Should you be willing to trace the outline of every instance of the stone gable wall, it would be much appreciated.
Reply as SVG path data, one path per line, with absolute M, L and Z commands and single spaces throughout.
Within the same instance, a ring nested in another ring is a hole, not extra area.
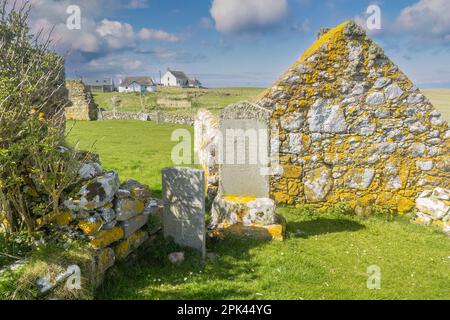
M 271 194 L 277 202 L 295 205 L 312 203 L 324 206 L 344 201 L 354 206 L 368 207 L 372 205 L 389 206 L 403 213 L 414 208 L 414 200 L 423 190 L 438 186 L 446 188 L 450 187 L 450 131 L 447 122 L 399 68 L 386 57 L 382 49 L 367 37 L 363 31 L 351 20 L 327 32 L 269 89 L 261 97 L 259 105 L 272 111 L 271 128 L 273 141 L 271 145 L 273 155 L 279 155 L 282 170 L 271 178 Z
M 68 107 L 65 109 L 66 119 L 71 120 L 98 120 L 98 107 L 94 101 L 92 94 L 80 80 L 66 80 L 66 87 L 69 93 L 69 99 L 70 103 Z

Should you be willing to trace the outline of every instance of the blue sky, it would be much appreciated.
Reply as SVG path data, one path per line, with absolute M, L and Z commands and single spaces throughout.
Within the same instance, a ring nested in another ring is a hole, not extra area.
M 67 58 L 67 77 L 111 76 L 117 80 L 128 75 L 148 75 L 158 80 L 160 71 L 164 72 L 168 68 L 184 70 L 188 75 L 199 78 L 207 87 L 251 86 L 266 87 L 288 68 L 315 39 L 317 31 L 322 27 L 332 27 L 352 17 L 363 24 L 367 17 L 366 10 L 369 5 L 376 4 L 382 9 L 382 29 L 369 35 L 383 46 L 388 56 L 404 70 L 409 77 L 421 87 L 450 87 L 450 0 L 384 0 L 377 1 L 355 0 L 172 0 L 70 0 L 31 0 L 34 7 L 31 24 L 33 30 L 54 28 L 53 36 L 60 52 L 69 52 Z M 65 23 L 69 16 L 66 11 L 69 5 L 78 5 L 81 10 L 81 30 L 69 30 Z

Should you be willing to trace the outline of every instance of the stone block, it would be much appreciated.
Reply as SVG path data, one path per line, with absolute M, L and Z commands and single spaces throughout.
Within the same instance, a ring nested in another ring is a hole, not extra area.
M 120 223 L 120 225 L 124 231 L 124 238 L 128 238 L 134 233 L 145 225 L 146 225 L 149 219 L 149 215 L 142 215 L 142 214 Z
M 195 169 L 183 167 L 172 167 L 163 169 L 162 174 L 162 185 L 164 209 L 163 218 L 163 222 L 164 236 L 173 238 L 179 245 L 193 248 L 200 251 L 203 257 L 205 256 L 205 243 L 206 239 L 205 222 L 205 179 L 203 171 Z
M 134 217 L 143 213 L 145 208 L 145 204 L 143 201 L 131 198 L 131 197 L 125 198 L 116 200 L 115 205 L 116 217 L 117 221 L 126 221 Z
M 114 251 L 117 259 L 121 260 L 125 259 L 128 255 L 134 251 L 144 243 L 149 238 L 148 233 L 142 230 L 138 230 L 126 239 L 120 242 L 114 247 Z

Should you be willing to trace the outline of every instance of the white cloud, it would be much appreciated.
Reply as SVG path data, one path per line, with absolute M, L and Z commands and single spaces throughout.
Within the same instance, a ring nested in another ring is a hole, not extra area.
M 70 0 L 29 0 L 33 8 L 30 17 L 30 27 L 33 34 L 37 33 L 41 30 L 48 32 L 52 30 L 52 40 L 57 44 L 57 48 L 62 52 L 71 51 L 78 51 L 87 53 L 108 54 L 128 48 L 134 48 L 150 40 L 166 42 L 175 42 L 180 40 L 177 36 L 163 30 L 150 29 L 144 28 L 136 32 L 131 24 L 119 21 L 104 19 L 99 22 L 99 18 L 111 10 L 113 11 L 122 8 L 108 0 L 99 0 L 95 1 L 87 0 L 78 0 L 76 4 L 80 6 L 81 12 L 81 30 L 69 30 L 66 25 L 66 21 L 69 16 L 66 11 L 68 6 L 72 4 Z M 17 0 L 19 5 L 23 4 L 26 0 Z M 133 5 L 146 2 L 140 0 Z
M 287 0 L 213 0 L 210 12 L 215 22 L 217 31 L 224 33 L 243 33 L 249 31 L 253 31 L 273 26 L 277 24 L 286 16 L 288 7 Z
M 401 30 L 413 33 L 417 36 L 424 38 L 429 38 L 447 41 L 450 40 L 450 1 L 446 0 L 422 0 L 417 3 L 403 9 L 397 20 L 397 25 Z
M 140 38 L 144 40 L 157 40 L 169 42 L 178 42 L 179 38 L 175 35 L 162 30 L 151 29 L 147 28 L 144 28 L 140 30 L 138 34 L 139 38 Z
M 136 36 L 132 26 L 130 24 L 124 23 L 117 21 L 112 21 L 104 18 L 96 29 L 96 31 L 106 42 L 110 48 L 115 49 L 120 49 L 134 44 Z
M 148 8 L 148 2 L 145 0 L 130 0 L 127 6 L 127 7 L 131 9 L 135 9 Z

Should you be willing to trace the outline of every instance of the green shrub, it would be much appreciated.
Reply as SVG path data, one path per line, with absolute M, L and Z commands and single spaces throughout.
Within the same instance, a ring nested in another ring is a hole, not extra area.
M 64 86 L 64 59 L 51 50 L 49 38 L 40 33 L 36 36 L 30 34 L 28 19 L 30 8 L 28 3 L 20 8 L 9 9 L 8 0 L 0 0 L 0 169 L 0 228 L 11 233 L 19 233 L 26 229 L 31 236 L 35 228 L 35 217 L 37 213 L 33 212 L 33 208 L 39 208 L 38 213 L 57 209 L 60 195 L 68 185 L 67 179 L 72 178 L 76 162 L 71 150 L 60 151 L 65 138 L 64 109 L 67 102 L 67 92 Z

